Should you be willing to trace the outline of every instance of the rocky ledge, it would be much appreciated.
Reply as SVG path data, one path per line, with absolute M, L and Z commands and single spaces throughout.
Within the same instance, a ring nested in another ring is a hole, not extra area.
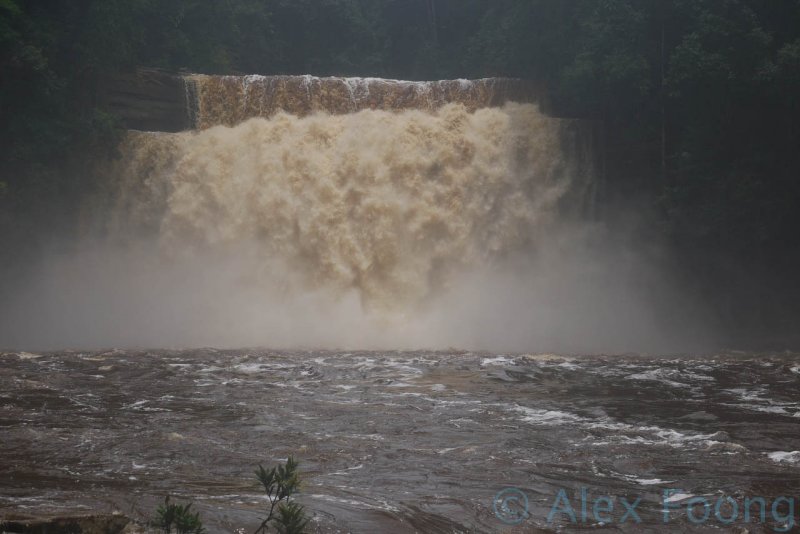
M 125 73 L 106 80 L 100 86 L 99 99 L 103 106 L 119 118 L 126 128 L 147 131 L 177 132 L 191 128 L 187 109 L 186 86 L 182 77 L 176 73 L 153 68 L 139 68 L 135 72 Z
M 139 524 L 127 517 L 120 514 L 101 515 L 95 514 L 93 515 L 59 516 L 47 517 L 8 517 L 0 518 L 0 534 L 143 534 L 147 531 Z

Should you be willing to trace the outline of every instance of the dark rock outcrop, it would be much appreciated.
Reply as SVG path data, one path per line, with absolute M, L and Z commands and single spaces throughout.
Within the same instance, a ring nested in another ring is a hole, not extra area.
M 121 74 L 102 83 L 100 89 L 100 101 L 105 108 L 120 118 L 125 127 L 137 130 L 175 132 L 185 130 L 191 127 L 187 110 L 186 86 L 181 75 L 157 69 L 146 69 L 142 68 L 132 73 Z
M 58 516 L 57 517 L 37 518 L 0 519 L 0 531 L 4 534 L 135 534 L 143 531 L 140 526 L 129 518 L 119 514 L 104 515 Z

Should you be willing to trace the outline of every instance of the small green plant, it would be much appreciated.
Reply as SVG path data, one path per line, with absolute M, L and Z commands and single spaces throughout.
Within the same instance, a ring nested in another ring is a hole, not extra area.
M 199 512 L 191 512 L 192 503 L 188 503 L 183 505 L 170 503 L 170 496 L 167 496 L 163 505 L 159 506 L 156 511 L 156 518 L 153 522 L 153 526 L 159 529 L 165 534 L 171 534 L 174 526 L 175 534 L 203 534 L 205 531 L 199 516 Z
M 279 465 L 267 470 L 260 464 L 255 473 L 269 500 L 269 508 L 267 516 L 255 532 L 255 534 L 266 533 L 270 523 L 274 521 L 274 529 L 281 534 L 303 534 L 310 519 L 306 518 L 304 507 L 291 501 L 292 496 L 299 491 L 300 479 L 297 471 L 298 463 L 291 455 L 285 465 Z
M 299 534 L 304 532 L 310 520 L 306 517 L 304 507 L 295 502 L 288 502 L 279 506 L 275 527 L 279 534 Z

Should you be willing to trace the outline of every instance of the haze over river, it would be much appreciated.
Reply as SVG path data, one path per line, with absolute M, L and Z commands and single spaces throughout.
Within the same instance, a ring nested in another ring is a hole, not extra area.
M 796 355 L 683 355 L 679 357 L 514 355 L 461 352 L 367 352 L 234 350 L 142 351 L 3 353 L 0 368 L 0 466 L 0 515 L 115 510 L 146 519 L 166 494 L 195 502 L 210 532 L 253 531 L 265 503 L 252 472 L 258 463 L 272 464 L 293 455 L 299 459 L 304 483 L 299 499 L 314 516 L 313 525 L 321 532 L 531 532 L 547 529 L 603 526 L 593 518 L 592 501 L 600 496 L 641 499 L 635 510 L 643 523 L 619 522 L 625 510 L 618 499 L 606 527 L 612 530 L 663 532 L 744 529 L 755 532 L 792 527 L 787 501 L 779 498 L 800 496 L 800 369 Z M 507 488 L 518 488 L 529 500 L 528 515 L 515 527 L 514 503 L 493 505 L 496 494 Z M 712 505 L 706 523 L 692 524 L 683 502 L 701 496 Z M 766 524 L 760 524 L 757 504 L 748 524 L 743 521 L 743 499 L 761 496 L 766 502 Z M 563 488 L 581 525 L 571 525 L 567 512 L 547 518 Z M 720 510 L 723 518 L 731 517 L 731 501 L 738 505 L 738 519 L 729 527 L 716 519 L 713 507 L 719 498 L 730 498 Z M 586 488 L 589 511 L 585 524 L 581 516 L 580 488 Z M 666 489 L 670 511 L 665 524 L 662 511 Z

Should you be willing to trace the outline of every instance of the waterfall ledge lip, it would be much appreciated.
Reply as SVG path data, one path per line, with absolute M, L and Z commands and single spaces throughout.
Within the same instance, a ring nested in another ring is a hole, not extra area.
M 317 112 L 344 114 L 369 109 L 398 111 L 411 109 L 434 110 L 449 103 L 461 103 L 471 110 L 502 105 L 507 102 L 536 103 L 544 108 L 547 100 L 544 84 L 535 81 L 504 77 L 464 78 L 426 81 L 373 77 L 296 75 L 275 74 L 215 75 L 185 72 L 173 72 L 155 68 L 140 68 L 133 72 L 121 74 L 101 83 L 99 101 L 119 118 L 126 128 L 144 131 L 176 132 L 220 125 L 232 126 L 253 117 L 269 117 L 280 111 L 299 116 Z
M 414 80 L 394 78 L 389 78 L 369 76 L 319 76 L 311 74 L 304 74 L 300 75 L 290 74 L 236 74 L 216 75 L 197 72 L 176 73 L 176 75 L 185 79 L 198 77 L 213 78 L 252 79 L 284 79 L 295 78 L 308 80 L 329 81 L 362 81 L 370 83 L 383 83 L 409 85 L 416 84 L 439 84 L 445 82 L 456 82 L 460 83 L 469 82 L 487 82 L 508 81 L 534 83 L 530 81 L 521 78 L 507 77 L 451 78 L 447 78 L 432 80 Z

